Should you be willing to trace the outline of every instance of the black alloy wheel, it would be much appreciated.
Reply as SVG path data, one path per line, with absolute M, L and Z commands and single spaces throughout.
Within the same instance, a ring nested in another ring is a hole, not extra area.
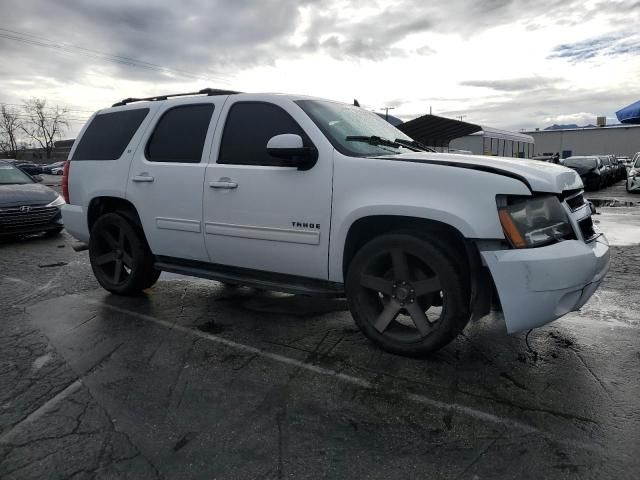
M 91 230 L 89 246 L 89 253 L 91 265 L 96 278 L 103 288 L 113 293 L 124 295 L 133 294 L 151 286 L 155 283 L 161 272 L 153 267 L 153 257 L 148 247 L 141 229 L 137 228 L 121 215 L 114 213 L 108 213 L 98 219 Z
M 453 253 L 440 241 L 423 236 L 399 233 L 383 235 L 371 241 L 357 252 L 348 270 L 346 288 L 350 309 L 358 326 L 369 339 L 387 351 L 408 356 L 420 356 L 433 352 L 450 342 L 464 327 L 470 318 L 468 286 L 461 267 L 454 261 Z

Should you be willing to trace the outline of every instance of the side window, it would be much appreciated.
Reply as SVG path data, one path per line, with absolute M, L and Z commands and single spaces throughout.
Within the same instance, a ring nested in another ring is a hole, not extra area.
M 172 108 L 166 111 L 159 120 L 146 146 L 146 157 L 149 161 L 163 162 L 200 163 L 206 136 L 214 108 L 214 104 L 198 104 L 194 105 L 185 105 Z
M 311 142 L 296 121 L 283 109 L 273 104 L 258 102 L 241 102 L 233 105 L 229 112 L 224 129 L 217 163 L 222 164 L 256 165 L 269 166 L 287 166 L 287 160 L 271 156 L 266 149 L 267 142 L 272 137 L 280 134 L 291 133 L 300 135 L 305 146 L 310 146 Z
M 133 136 L 148 113 L 150 109 L 133 109 L 96 115 L 85 131 L 74 153 L 72 160 L 116 160 L 121 157 Z

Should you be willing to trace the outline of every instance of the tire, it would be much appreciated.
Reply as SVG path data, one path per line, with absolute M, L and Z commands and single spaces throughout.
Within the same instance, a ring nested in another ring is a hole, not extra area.
M 356 323 L 366 337 L 379 347 L 389 352 L 405 356 L 424 356 L 438 350 L 450 342 L 463 330 L 470 318 L 469 295 L 469 283 L 460 262 L 455 261 L 456 255 L 442 242 L 424 235 L 403 233 L 390 233 L 376 238 L 365 245 L 357 252 L 348 268 L 345 289 L 350 310 Z
M 98 218 L 92 228 L 89 243 L 89 257 L 94 275 L 103 288 L 115 294 L 122 295 L 133 295 L 153 285 L 161 273 L 153 267 L 153 256 L 150 251 L 141 229 L 117 213 L 108 213 Z

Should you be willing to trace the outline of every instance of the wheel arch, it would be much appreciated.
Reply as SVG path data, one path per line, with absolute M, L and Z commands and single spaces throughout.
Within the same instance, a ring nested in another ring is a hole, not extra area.
M 121 197 L 111 196 L 99 196 L 91 199 L 87 209 L 87 222 L 89 231 L 91 231 L 92 226 L 99 217 L 104 214 L 117 212 L 126 218 L 136 226 L 142 229 L 142 225 L 136 207 L 128 200 Z
M 464 256 L 467 263 L 466 239 L 460 230 L 442 221 L 419 217 L 398 215 L 368 215 L 359 218 L 351 224 L 346 235 L 342 251 L 341 267 L 343 276 L 355 254 L 362 246 L 374 237 L 394 231 L 405 230 L 413 230 L 427 233 L 437 233 L 444 240 L 449 241 L 460 254 Z

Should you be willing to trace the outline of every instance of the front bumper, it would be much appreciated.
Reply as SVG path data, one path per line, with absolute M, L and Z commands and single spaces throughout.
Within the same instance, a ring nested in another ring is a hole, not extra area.
M 491 251 L 480 252 L 492 275 L 502 307 L 507 331 L 513 333 L 542 326 L 572 311 L 580 309 L 596 291 L 609 268 L 610 258 L 608 239 L 603 234 L 588 243 L 580 240 L 571 240 L 540 248 Z
M 61 215 L 60 208 L 55 206 L 38 205 L 35 206 L 8 207 L 0 211 L 0 236 L 9 236 L 36 233 L 62 229 L 64 226 Z
M 640 176 L 635 176 L 637 177 L 628 177 L 627 180 L 627 190 L 631 192 L 640 192 Z

